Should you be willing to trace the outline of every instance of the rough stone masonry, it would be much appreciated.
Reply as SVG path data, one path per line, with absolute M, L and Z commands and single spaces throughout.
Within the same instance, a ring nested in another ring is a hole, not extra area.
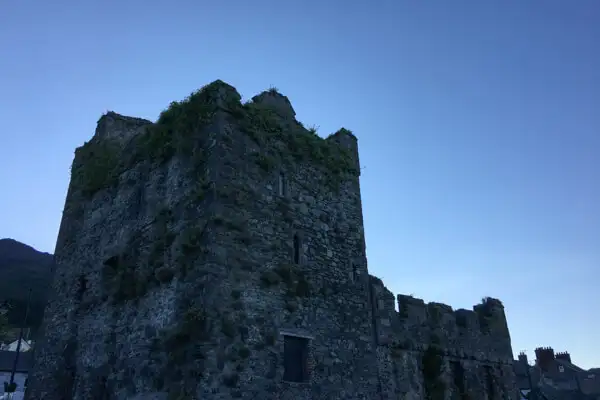
M 397 312 L 394 297 L 378 278 L 368 275 L 359 180 L 360 169 L 356 136 L 344 128 L 324 139 L 297 121 L 289 100 L 272 88 L 244 104 L 234 87 L 217 80 L 163 111 L 156 123 L 110 112 L 100 117 L 94 137 L 76 151 L 55 254 L 57 266 L 27 395 L 29 400 L 146 399 L 420 399 L 501 400 L 516 398 L 510 337 L 502 304 L 488 297 L 471 310 L 458 310 L 406 296 L 397 296 Z

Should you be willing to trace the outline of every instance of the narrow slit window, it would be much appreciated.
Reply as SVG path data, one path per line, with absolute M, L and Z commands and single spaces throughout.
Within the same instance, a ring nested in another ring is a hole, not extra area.
M 308 382 L 309 378 L 308 363 L 308 359 L 309 339 L 300 337 L 286 335 L 284 338 L 284 373 L 283 380 L 290 382 Z
M 81 274 L 78 279 L 78 283 L 77 298 L 78 301 L 81 301 L 85 292 L 87 289 L 87 280 L 84 274 Z
M 295 264 L 299 264 L 300 263 L 301 253 L 301 243 L 298 234 L 295 234 L 294 237 L 293 241 L 294 253 L 293 259 Z
M 358 268 L 356 264 L 355 263 L 351 263 L 352 271 L 352 279 L 354 282 L 358 281 L 359 276 L 358 272 Z
M 283 173 L 280 173 L 279 176 L 278 188 L 279 196 L 285 196 L 286 194 L 286 186 L 285 177 Z

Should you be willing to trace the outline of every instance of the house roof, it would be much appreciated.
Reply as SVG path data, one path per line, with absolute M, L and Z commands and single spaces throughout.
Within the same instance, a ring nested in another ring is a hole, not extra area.
M 555 359 L 555 361 L 558 365 L 562 365 L 567 368 L 574 370 L 578 372 L 585 372 L 585 370 L 565 360 L 559 359 Z
M 21 343 L 21 348 L 31 348 L 31 343 L 30 343 L 26 340 L 22 340 Z M 9 343 L 6 343 L 5 346 L 18 346 L 19 340 L 16 340 Z
M 596 374 L 600 374 L 600 368 L 592 368 L 588 370 L 588 372 Z
M 11 351 L 0 351 L 0 372 L 7 372 L 12 370 L 17 352 Z M 32 365 L 33 359 L 33 354 L 30 352 L 20 352 L 16 370 L 18 372 L 28 372 Z

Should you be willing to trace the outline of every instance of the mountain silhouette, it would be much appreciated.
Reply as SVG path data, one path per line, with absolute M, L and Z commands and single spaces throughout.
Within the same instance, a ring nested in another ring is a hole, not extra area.
M 40 252 L 32 247 L 13 239 L 0 239 L 0 303 L 7 304 L 9 308 L 8 313 L 8 321 L 11 327 L 20 327 L 23 323 L 27 302 L 29 289 L 32 289 L 30 308 L 28 319 L 26 326 L 31 328 L 35 333 L 41 324 L 44 309 L 48 296 L 54 263 L 54 258 L 52 254 Z

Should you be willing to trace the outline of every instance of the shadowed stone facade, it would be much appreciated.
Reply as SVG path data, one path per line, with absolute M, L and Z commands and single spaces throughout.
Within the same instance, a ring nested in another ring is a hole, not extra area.
M 510 339 L 502 304 L 489 298 L 469 312 L 400 295 L 396 312 L 394 297 L 378 278 L 368 275 L 359 180 L 360 170 L 356 137 L 344 128 L 324 140 L 300 124 L 288 99 L 272 89 L 243 104 L 236 89 L 218 80 L 165 110 L 156 123 L 110 112 L 100 118 L 94 138 L 77 149 L 55 254 L 57 266 L 28 391 L 28 399 L 318 399 L 512 399 L 516 395 Z

